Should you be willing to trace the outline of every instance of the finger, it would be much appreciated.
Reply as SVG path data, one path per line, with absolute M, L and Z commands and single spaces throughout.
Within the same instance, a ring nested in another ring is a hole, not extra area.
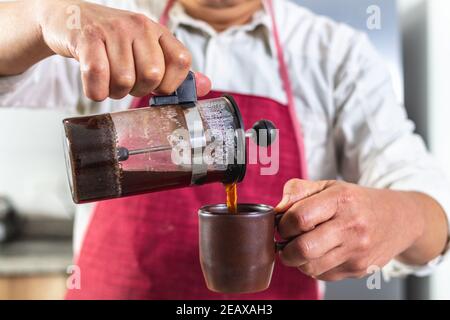
M 319 280 L 326 281 L 339 281 L 347 279 L 358 279 L 363 278 L 371 274 L 368 269 L 356 270 L 352 269 L 352 263 L 346 262 L 331 270 L 324 273 L 317 277 L 315 277 Z
M 282 217 L 278 226 L 278 230 L 283 239 L 290 239 L 304 233 L 312 230 L 317 226 L 329 220 L 335 216 L 337 209 L 337 193 L 332 190 L 325 190 L 325 191 L 300 201 L 293 205 Z
M 332 250 L 324 256 L 318 259 L 313 260 L 306 263 L 300 266 L 299 269 L 301 271 L 305 274 L 312 277 L 317 278 L 323 274 L 329 272 L 345 263 L 348 254 L 346 249 L 343 247 L 339 247 Z
M 287 244 L 282 251 L 279 252 L 279 254 L 281 261 L 285 266 L 292 267 L 298 267 L 308 262 L 305 256 L 309 248 L 306 248 L 307 244 L 305 243 L 298 237 Z
M 211 80 L 206 76 L 201 73 L 197 73 L 199 72 L 195 73 L 196 86 L 197 90 L 197 95 L 200 97 L 206 96 L 210 91 L 212 87 Z
M 317 228 L 298 237 L 286 246 L 280 253 L 281 260 L 286 266 L 297 267 L 303 264 L 307 261 L 310 261 L 318 259 L 324 256 L 329 252 L 343 244 L 345 235 L 339 221 L 335 220 L 332 220 L 317 227 Z
M 316 182 L 297 179 L 292 179 L 287 182 L 284 186 L 283 197 L 279 204 L 277 205 L 275 210 L 278 212 L 284 212 L 297 202 L 304 199 L 309 197 L 324 190 L 329 186 L 330 182 L 328 181 L 320 181 Z
M 107 52 L 109 60 L 110 72 L 110 97 L 114 99 L 119 99 L 123 98 L 130 93 L 135 84 L 136 79 L 134 57 L 131 42 L 120 38 L 112 38 L 107 40 Z
M 176 91 L 176 90 L 186 78 L 191 66 L 191 55 L 187 49 L 174 37 L 170 33 L 165 33 L 160 37 L 159 42 L 163 51 L 165 60 L 165 73 L 160 85 L 156 90 L 157 93 L 162 94 L 170 94 Z
M 139 97 L 145 96 L 153 92 L 160 84 L 164 76 L 165 66 L 164 55 L 157 38 L 153 39 L 150 34 L 147 39 L 138 39 L 133 42 L 133 53 L 135 66 L 136 82 L 131 92 L 132 95 Z
M 347 272 L 344 272 L 338 265 L 338 267 L 329 271 L 324 273 L 315 279 L 327 282 L 335 282 L 340 281 L 351 278 L 351 274 Z
M 108 97 L 109 93 L 110 72 L 108 58 L 104 42 L 99 39 L 86 39 L 80 47 L 78 57 L 80 64 L 81 76 L 83 84 L 83 89 L 86 97 L 95 101 L 103 101 Z

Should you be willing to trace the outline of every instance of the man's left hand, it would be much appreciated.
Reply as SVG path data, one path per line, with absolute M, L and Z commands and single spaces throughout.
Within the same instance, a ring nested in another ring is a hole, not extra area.
M 295 179 L 285 185 L 283 199 L 275 210 L 285 213 L 278 226 L 279 232 L 283 239 L 292 240 L 280 253 L 282 261 L 287 266 L 296 267 L 309 276 L 326 281 L 336 281 L 348 278 L 360 278 L 368 275 L 368 268 L 372 266 L 383 267 L 392 259 L 407 251 L 424 233 L 425 225 L 423 216 L 420 212 L 421 205 L 420 198 L 427 196 L 416 193 L 371 189 L 347 183 L 335 181 L 327 181 L 313 182 Z

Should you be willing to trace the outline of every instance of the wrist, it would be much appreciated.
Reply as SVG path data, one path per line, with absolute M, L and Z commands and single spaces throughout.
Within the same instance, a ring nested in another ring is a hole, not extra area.
M 414 265 L 418 266 L 425 265 L 439 256 L 442 255 L 448 243 L 448 230 L 447 219 L 444 211 L 440 205 L 432 198 L 422 193 L 414 192 L 405 193 L 409 199 L 411 214 L 407 217 L 410 222 L 413 229 L 414 235 L 410 246 L 397 257 L 399 261 L 410 265 Z
M 44 32 L 46 30 L 45 25 L 46 21 L 47 21 L 51 11 L 50 6 L 51 8 L 52 1 L 44 0 L 34 0 L 29 7 L 30 8 L 29 12 L 30 20 L 32 23 L 36 41 L 36 48 L 40 48 L 41 55 L 43 59 L 44 58 L 54 54 L 53 50 L 48 46 Z
M 426 219 L 425 215 L 427 214 L 424 204 L 425 199 L 423 194 L 418 193 L 414 192 L 405 192 L 404 195 L 406 197 L 405 202 L 408 202 L 408 206 L 403 209 L 407 215 L 406 220 L 410 221 L 411 231 L 410 231 L 412 236 L 410 249 L 414 249 L 418 245 L 420 245 L 421 239 L 423 239 L 425 235 L 426 227 Z

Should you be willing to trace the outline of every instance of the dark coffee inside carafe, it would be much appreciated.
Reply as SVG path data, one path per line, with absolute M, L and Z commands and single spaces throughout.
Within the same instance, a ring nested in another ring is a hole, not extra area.
M 177 186 L 182 187 L 191 185 L 191 171 L 175 171 L 171 172 L 157 171 L 130 171 L 124 170 L 116 158 L 117 150 L 116 135 L 111 117 L 107 114 L 90 117 L 67 120 L 66 125 L 68 138 L 84 142 L 72 146 L 72 160 L 79 165 L 73 163 L 69 166 L 74 170 L 73 175 L 77 180 L 73 187 L 74 200 L 79 203 L 97 199 L 115 198 L 124 195 L 134 195 L 139 194 L 146 190 L 156 191 Z
M 116 136 L 113 123 L 110 116 L 108 114 L 96 116 L 70 119 L 65 121 L 66 136 L 68 140 L 81 142 L 70 145 L 72 158 L 67 159 L 68 166 L 73 171 L 68 173 L 71 181 L 73 178 L 75 183 L 71 183 L 74 201 L 78 203 L 92 199 L 113 197 L 121 194 L 121 187 L 119 180 L 121 175 L 120 170 L 115 160 L 116 146 Z

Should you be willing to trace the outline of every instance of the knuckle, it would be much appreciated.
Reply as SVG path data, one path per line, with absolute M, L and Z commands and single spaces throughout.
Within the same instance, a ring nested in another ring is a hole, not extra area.
M 146 70 L 143 72 L 141 81 L 145 84 L 154 86 L 160 84 L 164 76 L 164 72 L 162 68 L 158 67 L 153 67 Z
M 171 31 L 169 28 L 161 24 L 157 23 L 155 23 L 156 29 L 158 30 L 160 37 L 167 37 L 174 40 L 178 41 L 176 37 Z
M 354 231 L 355 229 L 356 234 L 358 237 L 360 245 L 366 244 L 368 245 L 370 244 L 369 231 L 369 224 L 367 220 L 363 215 L 360 214 L 355 217 L 354 216 L 352 223 Z
M 179 51 L 176 57 L 176 62 L 177 66 L 181 69 L 186 70 L 190 69 L 192 61 L 192 56 L 190 52 L 186 49 L 184 49 Z
M 291 215 L 291 219 L 293 220 L 293 224 L 297 231 L 298 230 L 304 232 L 311 230 L 311 226 L 309 221 L 305 214 L 302 214 L 302 212 L 296 212 Z
M 98 78 L 98 77 L 106 74 L 108 69 L 108 67 L 106 64 L 98 62 L 94 62 L 96 63 L 89 63 L 84 65 L 82 69 L 82 73 L 89 75 L 87 76 Z
M 369 249 L 371 244 L 371 240 L 369 235 L 368 234 L 364 234 L 359 237 L 359 248 L 361 251 L 365 251 Z
M 341 191 L 340 189 L 339 199 L 338 199 L 340 204 L 348 204 L 353 202 L 355 198 L 355 195 L 354 188 L 344 184 L 340 186 Z
M 151 26 L 153 26 L 153 22 L 146 16 L 143 14 L 138 13 L 134 13 L 133 15 L 132 13 L 130 17 L 131 21 L 132 21 L 139 26 L 141 26 L 147 28 Z
M 128 33 L 129 25 L 129 21 L 128 23 L 127 19 L 119 18 L 113 18 L 115 19 L 111 19 L 109 27 L 114 31 L 119 33 L 123 35 Z
M 103 35 L 103 29 L 98 25 L 93 23 L 89 23 L 82 26 L 81 32 L 85 38 L 91 39 L 96 38 L 101 38 Z
M 293 193 L 296 189 L 297 191 L 299 187 L 302 181 L 303 180 L 299 179 L 295 178 L 297 179 L 292 179 L 288 181 L 285 185 L 284 189 L 285 193 Z
M 128 89 L 133 87 L 135 81 L 133 76 L 125 74 L 121 74 L 120 76 L 116 76 L 114 80 L 113 81 L 113 87 L 120 90 L 123 89 Z

